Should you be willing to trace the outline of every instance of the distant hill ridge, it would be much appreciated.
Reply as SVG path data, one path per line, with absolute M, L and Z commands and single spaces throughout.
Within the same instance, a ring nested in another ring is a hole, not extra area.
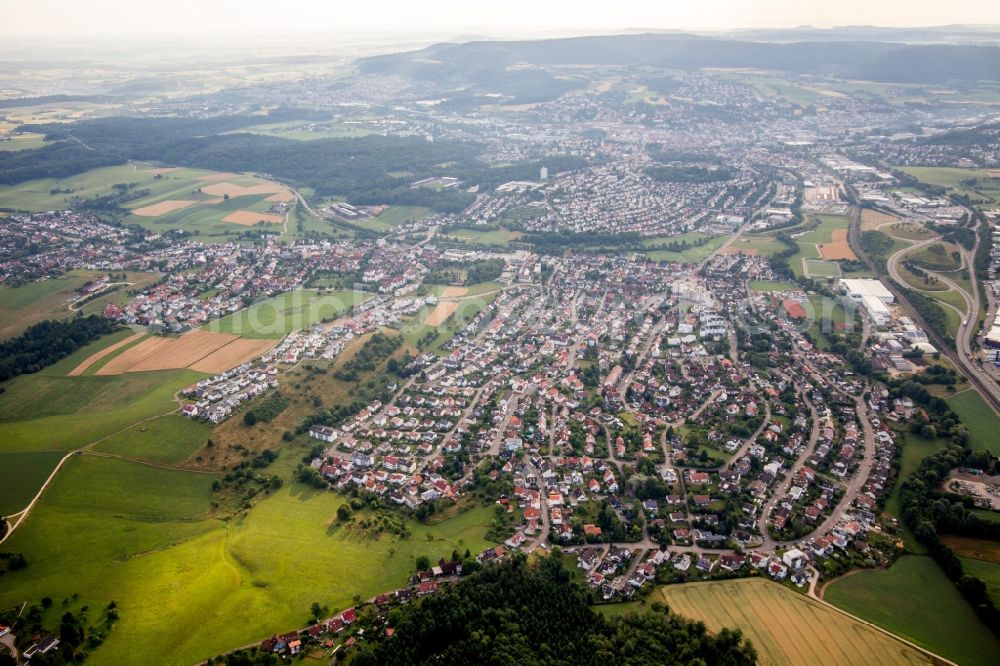
M 483 41 L 436 44 L 421 50 L 363 58 L 356 62 L 365 74 L 395 74 L 448 85 L 481 82 L 490 74 L 516 64 L 547 66 L 573 65 L 620 66 L 651 65 L 692 71 L 704 67 L 740 67 L 828 75 L 900 83 L 945 83 L 951 81 L 1000 80 L 1000 47 L 959 44 L 905 44 L 881 41 L 798 41 L 790 42 L 754 41 L 681 34 L 632 34 L 529 41 Z

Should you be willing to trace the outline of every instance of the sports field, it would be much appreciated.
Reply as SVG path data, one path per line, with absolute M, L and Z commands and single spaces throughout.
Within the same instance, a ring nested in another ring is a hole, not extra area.
M 1000 419 L 983 399 L 976 390 L 966 390 L 955 394 L 947 399 L 948 404 L 958 415 L 969 431 L 971 444 L 974 449 L 985 449 L 996 455 L 1000 455 L 1000 438 L 996 435 L 1000 427 Z
M 694 583 L 661 587 L 659 593 L 671 610 L 681 615 L 705 622 L 710 630 L 717 632 L 726 627 L 738 628 L 749 638 L 757 652 L 760 664 L 782 665 L 815 664 L 914 664 L 931 663 L 920 652 L 873 629 L 859 624 L 834 610 L 778 584 L 763 579 L 742 579 L 734 581 Z
M 750 282 L 750 289 L 754 291 L 763 292 L 773 292 L 791 290 L 801 290 L 799 286 L 789 282 L 779 281 L 755 280 Z
M 839 579 L 826 588 L 824 595 L 825 600 L 859 617 L 874 623 L 959 664 L 973 666 L 994 664 L 1000 651 L 1000 643 L 975 615 L 972 609 L 929 556 L 908 555 L 901 558 L 887 570 L 864 571 Z
M 297 289 L 256 303 L 245 309 L 204 325 L 204 330 L 222 333 L 233 333 L 249 339 L 271 339 L 280 338 L 290 332 L 302 329 L 325 320 L 330 321 L 343 314 L 349 309 L 371 298 L 372 294 L 367 292 L 342 290 L 321 294 L 315 290 Z
M 352 225 L 378 232 L 387 231 L 401 224 L 419 221 L 424 218 L 430 213 L 430 209 L 414 206 L 390 206 L 377 216 L 362 220 L 352 221 Z
M 89 664 L 147 663 L 192 664 L 230 648 L 304 626 L 314 600 L 337 610 L 352 605 L 355 593 L 364 599 L 404 584 L 417 556 L 426 555 L 434 560 L 455 550 L 479 552 L 490 544 L 482 538 L 493 515 L 493 507 L 479 507 L 433 526 L 404 521 L 412 536 L 403 539 L 384 531 L 381 535 L 336 523 L 336 508 L 345 500 L 336 494 L 291 483 L 255 505 L 246 516 L 228 524 L 210 517 L 214 475 L 162 469 L 146 465 L 85 455 L 71 458 L 33 514 L 4 546 L 26 555 L 29 565 L 25 570 L 7 575 L 0 589 L 0 608 L 49 595 L 57 600 L 79 593 L 81 602 L 101 608 L 114 598 L 122 617 L 106 642 L 92 654 Z M 62 610 L 54 607 L 47 619 L 55 622 Z M 361 511 L 355 522 L 371 517 Z

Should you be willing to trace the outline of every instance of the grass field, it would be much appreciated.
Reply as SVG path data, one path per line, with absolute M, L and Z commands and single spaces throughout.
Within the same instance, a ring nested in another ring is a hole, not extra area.
M 40 148 L 46 145 L 46 141 L 43 134 L 28 132 L 13 134 L 4 137 L 4 140 L 0 140 L 0 151 L 15 151 Z
M 687 242 L 690 247 L 676 252 L 668 250 L 649 250 L 644 252 L 649 259 L 656 261 L 691 263 L 700 263 L 725 242 L 727 236 L 708 234 L 701 232 L 690 232 L 682 235 L 667 237 L 656 237 L 643 242 L 643 246 L 651 246 L 660 244 L 681 243 Z M 704 241 L 702 245 L 695 246 L 691 244 Z
M 864 571 L 841 579 L 831 584 L 825 591 L 825 600 L 857 616 L 874 623 L 945 657 L 964 665 L 992 664 L 1000 650 L 1000 643 L 978 619 L 970 607 L 929 556 L 903 556 L 886 571 Z
M 479 230 L 462 228 L 453 230 L 446 233 L 447 237 L 456 239 L 473 244 L 505 244 L 511 241 L 521 238 L 522 233 L 505 229 L 489 230 Z
M 991 597 L 996 601 L 1000 600 L 1000 564 L 977 559 L 965 558 L 961 558 L 964 574 L 977 577 L 984 581 L 987 585 Z
M 205 424 L 180 415 L 167 415 L 133 427 L 115 435 L 95 446 L 96 451 L 168 464 L 180 464 L 206 443 L 211 434 L 211 429 Z
M 685 616 L 705 622 L 710 630 L 717 632 L 725 627 L 738 628 L 750 639 L 758 654 L 759 663 L 776 665 L 821 664 L 902 664 L 929 663 L 917 651 L 873 629 L 860 625 L 836 611 L 780 585 L 761 579 L 743 579 L 730 581 L 681 584 L 663 587 L 658 591 L 671 610 Z
M 962 391 L 947 399 L 948 404 L 958 415 L 969 431 L 971 444 L 974 449 L 985 449 L 996 455 L 1000 455 L 1000 439 L 996 435 L 1000 427 L 1000 420 L 976 390 L 971 390 Z
M 795 234 L 793 238 L 799 246 L 799 251 L 789 259 L 789 264 L 796 276 L 801 276 L 803 272 L 803 259 L 821 259 L 821 254 L 816 245 L 833 243 L 833 232 L 839 229 L 847 229 L 851 221 L 849 217 L 837 215 L 815 215 L 811 217 L 818 223 L 813 229 L 800 234 Z M 819 276 L 839 275 L 839 265 L 835 274 L 832 269 L 823 265 L 832 262 L 817 262 L 810 262 L 810 273 Z
M 193 664 L 221 651 L 304 625 L 315 600 L 335 610 L 352 605 L 354 594 L 366 598 L 402 585 L 420 554 L 436 559 L 457 549 L 477 552 L 489 545 L 482 537 L 493 514 L 493 507 L 478 507 L 431 527 L 406 520 L 412 535 L 405 540 L 385 533 L 378 536 L 336 523 L 336 509 L 344 500 L 339 495 L 290 483 L 255 506 L 246 516 L 227 525 L 209 517 L 213 475 L 162 469 L 123 461 L 84 456 L 71 459 L 31 517 L 5 545 L 26 555 L 30 566 L 6 577 L 0 592 L 0 608 L 49 595 L 57 600 L 78 593 L 81 601 L 101 608 L 114 598 L 122 617 L 109 639 L 91 657 L 92 664 L 150 663 Z M 55 607 L 47 620 L 58 622 Z
M 258 339 L 269 339 L 280 338 L 290 332 L 304 328 L 324 320 L 331 320 L 371 297 L 370 293 L 358 291 L 336 291 L 320 295 L 316 290 L 298 289 L 256 303 L 245 309 L 206 324 L 203 328 L 207 331 L 238 334 L 245 338 Z
M 16 378 L 7 384 L 7 391 L 0 396 L 0 453 L 15 452 L 73 450 L 131 425 L 142 419 L 164 414 L 178 408 L 173 396 L 179 390 L 206 376 L 187 370 L 150 372 L 113 376 L 90 376 L 70 377 L 45 374 L 26 375 Z
M 1000 203 L 1000 179 L 988 177 L 985 169 L 937 167 L 897 167 L 902 171 L 926 183 L 948 188 L 958 194 L 967 195 L 974 199 L 986 198 Z M 979 181 L 974 189 L 968 188 L 961 184 L 961 181 L 975 178 Z
M 792 283 L 780 281 L 774 281 L 754 280 L 750 282 L 750 290 L 761 292 L 773 292 L 791 290 L 798 290 L 801 288 Z
M 72 271 L 61 277 L 28 283 L 18 287 L 0 286 L 0 340 L 16 336 L 32 325 L 45 319 L 62 318 L 70 314 L 69 301 L 77 296 L 76 290 L 95 278 L 107 274 L 100 271 Z M 136 273 L 128 273 L 129 281 L 144 282 L 150 280 L 156 274 Z M 123 296 L 123 292 L 103 297 L 107 299 Z
M 25 508 L 64 454 L 63 452 L 46 451 L 44 452 L 18 453 L 0 453 L 0 515 L 5 515 L 19 511 Z
M 350 223 L 357 226 L 380 232 L 389 230 L 401 224 L 418 221 L 427 216 L 431 212 L 427 208 L 412 206 L 391 206 L 375 217 Z
M 839 266 L 836 262 L 821 260 L 806 257 L 805 261 L 810 277 L 841 277 L 841 271 Z

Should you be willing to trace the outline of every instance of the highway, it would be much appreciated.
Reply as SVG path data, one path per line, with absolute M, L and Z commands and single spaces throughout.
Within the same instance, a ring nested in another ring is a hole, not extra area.
M 978 324 L 979 297 L 977 289 L 974 295 L 966 294 L 967 306 L 972 299 L 972 314 L 966 316 L 960 326 L 956 342 L 958 349 L 954 349 L 943 340 L 909 302 L 897 285 L 906 284 L 899 279 L 897 264 L 900 258 L 915 248 L 934 242 L 938 237 L 901 249 L 889 257 L 886 263 L 890 276 L 897 284 L 887 281 L 886 287 L 893 293 L 896 300 L 925 331 L 935 345 L 957 368 L 961 369 L 972 386 L 977 390 L 996 413 L 1000 417 L 1000 387 L 974 363 L 969 340 L 972 328 Z M 849 245 L 856 255 L 864 261 L 875 275 L 882 274 L 869 256 L 862 249 L 860 239 L 860 224 L 861 208 L 855 205 L 848 236 Z M 975 252 L 975 248 L 971 251 L 963 250 L 963 259 L 971 259 Z M 847 186 L 856 197 L 857 193 Z

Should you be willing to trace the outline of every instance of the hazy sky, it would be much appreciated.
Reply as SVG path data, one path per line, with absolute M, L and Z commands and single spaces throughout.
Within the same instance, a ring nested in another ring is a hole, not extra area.
M 713 30 L 746 27 L 789 27 L 806 24 L 822 27 L 859 24 L 905 26 L 936 25 L 963 23 L 1000 23 L 1000 0 L 951 0 L 947 2 L 925 2 L 910 0 L 423 0 L 0 0 L 0 34 L 27 36 L 46 34 L 73 37 L 120 36 L 136 37 L 217 32 L 229 34 L 252 33 L 327 33 L 365 31 L 405 32 L 416 31 L 493 34 L 514 32 L 612 30 L 632 28 Z

